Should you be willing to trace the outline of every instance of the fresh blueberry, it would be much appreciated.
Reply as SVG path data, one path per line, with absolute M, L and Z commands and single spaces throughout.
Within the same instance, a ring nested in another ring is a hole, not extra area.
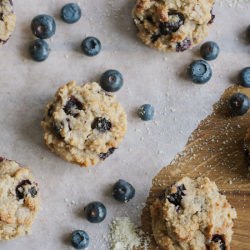
M 100 81 L 100 84 L 101 86 L 105 91 L 112 92 L 118 91 L 123 85 L 123 79 L 122 75 L 119 71 L 111 69 L 112 70 L 108 70 L 102 74 Z
M 205 43 L 201 46 L 200 51 L 200 53 L 202 58 L 208 61 L 216 59 L 218 57 L 220 50 L 220 49 L 217 43 L 216 43 L 212 41 L 209 41 Z
M 81 230 L 76 230 L 72 232 L 71 237 L 71 242 L 72 246 L 76 249 L 84 249 L 88 247 L 89 243 L 89 237 L 87 233 L 85 231 Z
M 195 60 L 190 66 L 188 71 L 191 78 L 193 82 L 199 84 L 203 84 L 207 82 L 211 79 L 212 75 L 212 70 L 210 66 L 206 61 L 202 60 Z
M 69 24 L 72 24 L 78 21 L 81 17 L 81 9 L 79 5 L 75 3 L 69 3 L 65 5 L 64 5 L 61 10 L 61 19 L 65 22 Z
M 30 56 L 31 56 L 33 60 L 40 62 L 46 60 L 48 58 L 50 51 L 50 50 L 49 46 L 47 42 L 41 39 L 36 39 L 36 40 L 32 42 L 29 48 Z
M 97 223 L 102 222 L 105 218 L 107 213 L 106 208 L 103 203 L 99 202 L 92 202 L 88 204 L 84 209 L 85 214 L 88 221 L 92 223 Z
M 247 67 L 245 68 L 241 71 L 239 76 L 240 84 L 245 87 L 250 88 L 250 67 Z
M 250 101 L 248 97 L 244 94 L 240 93 L 235 93 L 237 94 L 232 95 L 229 100 L 229 107 L 231 115 L 235 116 L 239 116 L 245 114 L 248 110 L 250 105 Z
M 147 121 L 152 120 L 154 116 L 154 107 L 150 104 L 145 104 L 141 106 L 140 106 L 138 110 L 138 115 L 142 120 Z
M 33 34 L 37 37 L 42 39 L 46 39 L 51 37 L 55 34 L 56 28 L 56 24 L 54 18 L 48 15 L 47 15 L 41 14 L 43 15 L 39 15 L 34 18 L 31 23 L 31 29 Z
M 247 39 L 250 43 L 250 24 L 247 28 L 246 32 L 247 38 Z
M 90 56 L 90 57 L 95 56 L 100 53 L 101 49 L 101 44 L 100 40 L 95 37 L 87 37 L 82 41 L 81 48 L 85 55 Z
M 115 199 L 121 202 L 125 202 L 125 203 L 129 201 L 133 198 L 135 194 L 135 190 L 133 186 L 131 184 L 124 180 L 120 179 L 114 185 L 113 189 L 113 193 L 112 194 Z

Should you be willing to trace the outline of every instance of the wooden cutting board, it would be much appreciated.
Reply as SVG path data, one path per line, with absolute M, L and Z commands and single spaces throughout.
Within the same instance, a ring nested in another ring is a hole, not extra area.
M 142 214 L 142 229 L 147 233 L 151 234 L 149 206 L 155 198 L 159 196 L 165 188 L 172 184 L 184 176 L 195 177 L 202 176 L 206 176 L 215 181 L 219 188 L 227 197 L 230 203 L 236 208 L 238 216 L 235 222 L 233 241 L 231 245 L 231 250 L 250 250 L 250 177 L 244 155 L 243 148 L 243 140 L 247 129 L 250 128 L 250 112 L 242 116 L 234 117 L 229 117 L 227 105 L 228 99 L 233 93 L 240 92 L 244 93 L 250 97 L 250 89 L 242 88 L 238 86 L 234 86 L 227 89 L 219 102 L 215 104 L 213 113 L 200 123 L 198 127 L 191 135 L 183 151 L 177 155 L 170 165 L 162 169 L 152 181 L 152 185 L 147 202 Z M 152 238 L 149 249 L 157 249 L 154 241 Z

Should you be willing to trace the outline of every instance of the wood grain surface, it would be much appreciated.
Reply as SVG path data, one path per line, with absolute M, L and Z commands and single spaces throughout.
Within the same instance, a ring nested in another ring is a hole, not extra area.
M 170 165 L 162 169 L 152 181 L 152 185 L 147 202 L 142 214 L 142 229 L 147 233 L 151 234 L 149 207 L 153 200 L 160 195 L 163 190 L 170 185 L 184 176 L 195 177 L 202 176 L 206 176 L 215 181 L 222 193 L 226 194 L 228 200 L 237 210 L 238 217 L 235 221 L 233 240 L 231 247 L 232 250 L 250 250 L 250 179 L 243 149 L 244 137 L 248 128 L 250 128 L 250 110 L 246 115 L 235 117 L 230 117 L 228 109 L 228 99 L 233 93 L 240 92 L 244 93 L 250 97 L 250 89 L 242 88 L 238 86 L 234 86 L 227 89 L 224 93 L 219 102 L 215 104 L 213 113 L 200 123 L 198 127 L 191 135 L 183 151 L 177 155 Z M 157 249 L 154 241 L 152 238 L 149 249 Z

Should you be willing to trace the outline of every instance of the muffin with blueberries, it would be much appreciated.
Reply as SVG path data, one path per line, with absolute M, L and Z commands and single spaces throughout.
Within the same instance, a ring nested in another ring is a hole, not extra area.
M 63 158 L 68 161 L 85 167 L 96 164 L 103 161 L 111 155 L 118 147 L 126 133 L 127 125 L 126 114 L 123 108 L 117 101 L 115 97 L 112 93 L 104 91 L 99 84 L 93 82 L 78 86 L 74 81 L 72 81 L 58 89 L 53 100 L 47 106 L 45 112 L 45 116 L 42 122 L 42 126 L 44 130 L 44 138 L 47 145 L 51 150 Z
M 138 37 L 147 45 L 162 51 L 172 51 L 181 52 L 186 50 L 192 46 L 201 42 L 207 36 L 209 27 L 215 17 L 212 11 L 215 0 L 185 0 L 187 1 L 171 0 L 162 1 L 160 0 L 137 0 L 137 1 L 132 13 L 133 19 L 138 30 Z

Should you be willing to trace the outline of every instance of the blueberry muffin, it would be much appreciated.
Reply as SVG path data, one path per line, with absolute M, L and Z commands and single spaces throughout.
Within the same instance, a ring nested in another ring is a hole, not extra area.
M 214 0 L 137 0 L 136 4 L 133 10 L 132 15 L 133 19 L 138 30 L 138 37 L 147 45 L 162 51 L 175 51 L 179 52 L 184 51 L 192 46 L 201 42 L 208 35 L 208 26 L 212 23 L 215 16 L 212 13 L 212 9 L 214 4 Z
M 115 151 L 121 142 L 126 132 L 127 126 L 126 114 L 122 106 L 116 100 L 113 94 L 106 92 L 95 82 L 86 84 L 79 86 L 73 81 L 59 88 L 55 95 L 54 100 L 47 105 L 44 119 L 41 124 L 44 130 L 44 138 L 46 143 L 49 148 L 67 161 L 78 164 L 82 166 L 86 166 L 94 165 L 101 161 L 105 160 L 109 156 Z
M 16 19 L 16 17 L 13 11 L 13 5 L 12 0 L 0 0 L 0 46 L 6 43 L 9 39 L 15 27 Z
M 0 167 L 0 240 L 9 240 L 14 238 L 20 236 L 26 235 L 30 231 L 32 224 L 39 209 L 39 205 L 38 186 L 34 180 L 32 174 L 28 168 L 20 167 L 20 165 L 14 161 L 8 160 L 1 158 Z
M 233 229 L 232 231 L 233 221 L 237 216 L 236 211 L 228 202 L 225 196 L 220 194 L 216 184 L 205 177 L 200 177 L 193 180 L 188 177 L 184 177 L 173 185 L 170 189 L 165 191 L 163 196 L 158 199 L 156 199 L 150 208 L 151 213 L 153 234 L 156 242 L 163 250 L 223 250 L 230 249 L 230 243 L 232 239 Z

